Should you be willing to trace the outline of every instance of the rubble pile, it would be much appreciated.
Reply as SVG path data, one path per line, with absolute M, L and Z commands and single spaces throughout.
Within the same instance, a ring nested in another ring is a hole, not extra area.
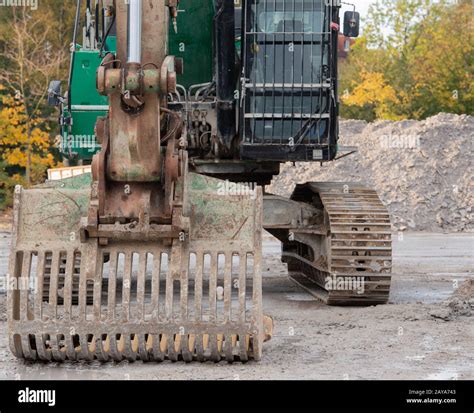
M 442 113 L 422 121 L 378 121 L 371 123 L 352 120 L 341 120 L 339 145 L 343 147 L 358 146 L 358 152 L 336 161 L 322 164 L 314 163 L 288 163 L 282 166 L 282 172 L 266 190 L 269 192 L 289 197 L 295 184 L 312 181 L 362 182 L 374 188 L 390 211 L 394 230 L 447 231 L 470 231 L 474 229 L 473 210 L 474 201 L 473 180 L 473 161 L 474 117 L 466 115 L 458 115 Z

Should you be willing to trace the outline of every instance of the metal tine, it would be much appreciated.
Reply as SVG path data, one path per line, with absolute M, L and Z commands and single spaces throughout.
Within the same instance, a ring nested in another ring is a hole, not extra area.
M 43 335 L 42 333 L 39 333 L 35 335 L 36 343 L 37 354 L 40 360 L 47 361 L 51 361 L 52 356 L 51 352 L 46 350 Z
M 190 351 L 189 346 L 190 346 L 189 341 L 189 336 L 190 335 L 186 334 L 180 336 L 181 354 L 185 362 L 191 362 L 193 359 L 193 353 Z
M 108 306 L 107 311 L 107 319 L 110 321 L 114 321 L 116 314 L 116 284 L 117 276 L 118 256 L 118 252 L 114 250 L 109 252 L 110 256 L 109 270 L 108 281 L 108 298 L 107 302 Z
M 65 336 L 66 349 L 66 353 L 68 360 L 72 360 L 73 361 L 77 360 L 77 354 L 76 350 L 74 346 L 73 337 L 74 336 L 68 333 Z M 37 341 L 37 346 L 38 344 L 38 339 Z
M 194 358 L 194 357 L 196 350 L 196 344 L 197 336 L 195 333 L 191 333 L 193 334 L 188 335 L 188 345 L 189 351 L 191 355 L 191 359 L 188 361 L 192 361 Z
M 166 301 L 165 306 L 166 320 L 169 324 L 174 322 L 173 306 L 174 292 L 174 281 L 176 276 L 180 277 L 182 253 L 182 246 L 180 240 L 174 240 L 172 246 L 170 257 L 168 264 L 168 270 L 166 278 Z M 168 356 L 171 361 L 178 361 L 178 355 L 175 350 L 175 339 L 174 334 L 180 334 L 178 331 L 173 334 L 167 334 L 167 346 Z
M 95 337 L 96 349 L 96 355 L 98 360 L 101 361 L 105 362 L 109 360 L 109 352 L 110 344 L 108 349 L 105 345 L 104 347 L 104 342 L 102 336 L 97 336 L 99 337 Z M 109 335 L 106 335 L 106 343 L 110 343 L 110 342 Z
M 66 356 L 65 352 L 60 350 L 59 345 L 58 335 L 53 333 L 50 337 L 50 341 L 52 350 L 53 358 L 57 361 L 61 362 L 65 360 Z
M 156 361 L 164 361 L 165 357 L 165 354 L 161 351 L 160 344 L 160 334 L 153 334 L 152 337 L 152 349 L 153 359 Z
M 88 258 L 87 256 L 88 248 L 85 249 L 86 254 L 82 255 L 81 263 L 78 297 L 79 317 L 80 320 L 86 320 L 87 291 L 87 264 Z M 82 340 L 81 342 L 81 351 L 82 349 Z
M 139 334 L 138 337 L 138 346 L 139 358 L 143 361 L 148 361 L 149 359 L 149 354 L 147 348 L 147 341 L 145 335 L 146 334 Z
M 195 346 L 196 350 L 196 358 L 199 362 L 203 362 L 205 360 L 204 351 L 204 338 L 203 334 L 198 334 L 196 337 L 196 342 Z
M 216 292 L 217 288 L 218 266 L 218 253 L 212 253 L 211 256 L 210 270 L 209 281 L 209 302 L 210 312 L 209 319 L 211 324 L 215 324 L 217 320 L 217 309 Z M 209 339 L 209 343 L 211 354 L 211 360 L 216 362 L 220 360 L 217 347 L 217 338 L 216 334 L 210 334 Z
M 240 253 L 239 256 L 239 321 L 242 325 L 246 320 L 246 287 L 247 261 L 247 253 Z
M 233 362 L 234 357 L 233 356 L 233 355 L 232 335 L 227 333 L 224 337 L 224 348 L 225 356 L 226 360 L 230 363 Z
M 198 323 L 202 321 L 202 307 L 203 285 L 204 252 L 200 250 L 196 252 L 196 267 L 194 285 L 194 291 L 195 311 L 194 320 Z M 199 361 L 203 361 L 204 355 L 203 338 L 203 334 L 197 334 L 195 340 L 195 346 L 196 356 Z
M 183 258 L 181 264 L 181 272 L 180 295 L 181 318 L 181 322 L 187 324 L 188 318 L 188 299 L 189 277 L 190 255 L 187 245 L 183 247 Z M 193 357 L 189 349 L 189 331 L 185 331 L 180 337 L 181 349 L 181 353 L 184 360 L 188 362 L 192 361 Z
M 124 359 L 132 362 L 136 360 L 133 357 L 131 345 L 131 341 L 130 336 L 128 332 L 121 334 L 121 338 L 120 342 L 119 351 Z
M 88 342 L 87 337 L 85 334 L 79 334 L 80 345 L 80 349 L 81 359 L 87 360 L 88 361 L 92 361 L 94 358 L 94 354 L 90 351 Z
M 187 248 L 184 248 L 181 264 L 180 279 L 180 312 L 181 320 L 183 323 L 187 322 L 188 316 L 188 292 L 189 274 L 190 256 Z
M 248 351 L 246 345 L 246 338 L 247 332 L 243 329 L 239 334 L 239 351 L 240 361 L 244 362 L 248 361 Z
M 153 255 L 153 259 L 152 282 L 152 295 L 151 293 L 152 306 L 151 310 L 153 319 L 157 320 L 159 316 L 159 304 L 160 282 L 161 256 L 161 251 L 156 251 Z M 153 347 L 155 342 L 155 336 L 153 336 Z
M 129 334 L 123 334 L 122 337 L 126 337 L 124 339 L 124 353 L 127 360 L 132 362 L 137 360 L 137 356 L 138 344 L 138 340 L 137 335 L 134 335 L 134 339 L 132 342 L 131 335 Z
M 36 358 L 36 352 L 31 348 L 28 334 L 22 334 L 21 337 L 21 345 L 23 354 L 26 359 L 33 360 Z
M 105 257 L 103 251 L 99 259 L 99 255 L 97 258 L 99 261 L 96 266 L 97 270 L 94 280 L 93 299 L 93 308 L 94 318 L 97 322 L 101 322 L 101 302 L 102 288 L 103 270 Z
M 21 277 L 21 280 L 16 281 L 21 281 L 17 287 L 20 289 L 20 321 L 28 321 L 28 301 L 29 287 L 31 267 L 31 260 L 32 252 L 28 251 L 23 253 Z M 25 279 L 28 282 L 24 282 Z
M 72 292 L 73 276 L 75 265 L 75 250 L 68 250 L 67 253 L 66 270 L 65 274 L 63 299 L 64 311 L 64 316 L 66 320 L 71 320 L 72 300 Z M 38 261 L 38 265 L 40 265 L 41 257 L 39 257 Z M 44 254 L 42 254 L 42 255 L 44 260 Z M 39 274 L 39 267 L 38 272 Z
M 176 351 L 176 340 L 178 340 L 178 338 L 179 334 L 170 334 L 172 335 L 167 335 L 167 354 L 168 358 L 172 361 L 178 361 L 179 357 L 179 352 Z
M 209 285 L 209 320 L 211 323 L 215 323 L 217 318 L 217 304 L 216 297 L 218 270 L 218 254 L 213 252 L 210 256 L 210 262 Z
M 45 256 L 45 252 L 41 250 L 38 254 L 37 268 L 36 283 L 36 288 L 34 310 L 34 316 L 35 320 L 41 320 L 42 316 L 43 287 L 44 278 Z
M 137 277 L 137 313 L 136 313 L 138 321 L 144 321 L 144 315 L 145 307 L 144 309 L 145 289 L 146 274 L 147 262 L 147 251 L 142 251 L 139 255 L 139 267 Z
M 194 321 L 198 322 L 202 321 L 202 307 L 203 285 L 203 277 L 204 259 L 204 255 L 203 251 L 197 251 L 196 254 L 196 267 L 194 283 L 194 296 L 195 308 Z
M 174 278 L 174 274 L 179 268 L 179 262 L 181 257 L 177 254 L 180 252 L 176 250 L 175 245 L 174 241 L 171 253 L 168 257 L 168 270 L 166 276 L 166 282 L 165 286 L 166 290 L 165 307 L 165 319 L 168 323 L 173 321 L 173 295 L 174 293 L 173 288 Z
M 119 344 L 117 341 L 117 335 L 115 334 L 111 334 L 110 337 L 110 355 L 113 359 L 113 360 L 118 362 L 123 360 L 123 356 L 122 354 L 119 350 Z
M 232 269 L 233 253 L 226 252 L 225 255 L 224 283 L 224 322 L 227 323 L 231 321 L 231 314 L 232 292 Z
M 130 317 L 130 301 L 131 287 L 132 265 L 132 260 L 133 254 L 130 250 L 125 253 L 125 259 L 123 276 L 122 313 L 122 321 L 129 321 Z
M 219 362 L 221 360 L 221 356 L 218 349 L 218 345 L 217 340 L 218 342 L 217 335 L 215 334 L 210 334 L 209 338 L 210 354 L 210 359 L 215 362 Z
M 59 251 L 55 250 L 52 255 L 51 267 L 50 278 L 49 301 L 49 313 L 50 319 L 57 319 L 57 301 L 58 279 L 60 263 L 60 259 L 61 255 Z

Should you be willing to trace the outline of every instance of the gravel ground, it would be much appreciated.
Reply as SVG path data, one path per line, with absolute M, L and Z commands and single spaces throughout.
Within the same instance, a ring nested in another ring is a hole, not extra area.
M 291 282 L 286 275 L 286 269 L 279 259 L 279 244 L 269 237 L 265 237 L 264 248 L 265 259 L 263 288 L 265 313 L 273 316 L 275 325 L 274 337 L 264 345 L 264 356 L 262 362 L 236 363 L 161 363 L 95 363 L 34 364 L 14 359 L 8 348 L 7 326 L 4 317 L 0 318 L 0 379 L 62 379 L 67 380 L 100 379 L 226 379 L 230 380 L 263 379 L 474 379 L 474 325 L 472 317 L 474 303 L 473 282 L 474 278 L 473 235 L 468 234 L 405 233 L 403 241 L 394 238 L 394 273 L 390 304 L 363 308 L 342 308 L 325 306 Z M 6 258 L 9 241 L 9 233 L 0 233 L 0 274 L 6 274 Z M 5 296 L 0 294 L 0 313 L 5 311 Z

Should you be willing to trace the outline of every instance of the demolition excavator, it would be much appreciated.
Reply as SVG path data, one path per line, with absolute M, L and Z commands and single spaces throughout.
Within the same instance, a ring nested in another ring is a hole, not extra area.
M 321 0 L 180 0 L 106 0 L 87 3 L 83 45 L 76 45 L 77 26 L 84 9 L 78 1 L 70 78 L 67 94 L 61 95 L 60 82 L 52 82 L 48 98 L 61 108 L 62 147 L 65 158 L 90 162 L 92 173 L 49 182 L 29 189 L 15 188 L 13 241 L 9 272 L 19 286 L 8 294 L 10 348 L 17 358 L 48 361 L 81 360 L 207 361 L 243 361 L 261 359 L 263 343 L 272 335 L 272 319 L 262 313 L 262 231 L 267 230 L 282 242 L 282 257 L 293 280 L 329 305 L 369 305 L 385 303 L 389 296 L 391 261 L 390 216 L 375 191 L 359 183 L 309 183 L 297 185 L 290 199 L 265 193 L 264 188 L 279 171 L 281 162 L 329 162 L 343 156 L 338 146 L 337 49 L 340 4 Z M 344 35 L 354 37 L 358 34 L 358 13 L 349 11 L 344 16 Z M 82 127 L 94 135 L 93 147 L 81 148 L 76 138 Z M 364 290 L 350 288 L 355 279 L 363 281 Z

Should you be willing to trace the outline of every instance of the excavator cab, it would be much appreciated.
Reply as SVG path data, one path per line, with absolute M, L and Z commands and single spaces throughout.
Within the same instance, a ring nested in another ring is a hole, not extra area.
M 244 53 L 242 94 L 243 98 L 241 120 L 243 124 L 241 154 L 244 159 L 264 159 L 284 161 L 333 160 L 337 151 L 337 75 L 337 32 L 333 33 L 331 24 L 336 18 L 337 8 L 325 7 L 323 2 L 316 0 L 300 0 L 291 2 L 280 1 L 270 2 L 262 1 L 246 2 L 243 25 L 244 29 L 243 44 Z

